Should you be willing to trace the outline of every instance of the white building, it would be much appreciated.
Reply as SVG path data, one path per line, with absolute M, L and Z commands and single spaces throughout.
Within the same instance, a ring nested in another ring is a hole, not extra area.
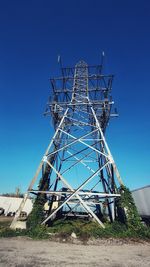
M 150 218 L 150 185 L 147 185 L 147 186 L 133 190 L 132 193 L 133 198 L 135 202 L 139 215 L 143 218 Z
M 3 208 L 4 210 L 4 214 L 6 217 L 9 212 L 15 213 L 18 209 L 23 198 L 16 197 L 0 196 L 0 208 Z M 27 199 L 27 200 L 24 207 L 23 211 L 27 213 L 27 215 L 31 212 L 33 205 L 32 201 L 31 199 Z

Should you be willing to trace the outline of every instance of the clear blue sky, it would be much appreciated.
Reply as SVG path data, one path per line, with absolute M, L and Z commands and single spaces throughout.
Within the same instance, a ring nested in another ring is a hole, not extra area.
M 59 0 L 17 0 L 0 0 L 0 7 L 0 133 L 0 193 L 13 192 L 16 186 L 20 186 L 23 193 L 27 187 L 47 146 L 52 133 L 52 129 L 49 119 L 42 116 L 49 93 L 49 83 L 48 78 L 58 74 L 57 55 L 61 54 L 65 65 L 74 65 L 80 58 L 91 64 L 99 64 L 101 51 L 105 50 L 105 71 L 116 74 L 113 86 L 113 96 L 120 115 L 118 119 L 112 120 L 107 131 L 108 142 L 125 184 L 131 189 L 150 184 L 150 56 L 150 1 L 128 0 L 124 1 L 116 0 L 79 0 L 73 1 Z

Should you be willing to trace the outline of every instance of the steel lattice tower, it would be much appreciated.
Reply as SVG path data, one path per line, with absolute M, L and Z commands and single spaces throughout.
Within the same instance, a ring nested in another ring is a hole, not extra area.
M 33 178 L 27 192 L 12 224 L 13 227 L 17 219 L 24 206 L 26 200 L 31 193 L 36 194 L 44 194 L 49 201 L 49 210 L 43 224 L 51 220 L 60 213 L 72 216 L 77 216 L 79 212 L 79 206 L 83 214 L 93 218 L 104 228 L 100 215 L 97 211 L 102 207 L 102 203 L 105 203 L 110 221 L 113 221 L 115 214 L 115 198 L 119 196 L 116 188 L 123 183 L 105 138 L 105 133 L 110 117 L 116 114 L 111 112 L 113 103 L 111 94 L 113 75 L 102 75 L 102 65 L 92 66 L 88 66 L 86 62 L 81 61 L 71 68 L 63 68 L 61 64 L 61 77 L 50 79 L 52 92 L 46 108 L 45 115 L 51 115 L 54 127 L 54 134 L 47 149 Z M 41 187 L 37 189 L 34 188 L 41 177 L 43 182 Z M 48 187 L 43 186 L 48 180 Z

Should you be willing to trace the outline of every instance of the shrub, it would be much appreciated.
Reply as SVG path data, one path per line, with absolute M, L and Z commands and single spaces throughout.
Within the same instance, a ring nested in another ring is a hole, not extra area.
M 44 205 L 46 201 L 46 194 L 40 193 L 38 193 L 35 200 L 34 205 L 33 203 L 33 208 L 27 219 L 27 228 L 30 229 L 35 228 L 38 224 L 39 226 L 44 219 L 45 217 L 44 209 Z M 39 190 L 44 191 L 48 190 L 49 186 L 49 178 L 47 176 L 47 168 L 49 168 L 49 166 L 48 165 L 43 176 L 40 180 L 39 185 Z
M 36 226 L 41 224 L 41 223 L 44 219 L 44 210 L 43 205 L 44 207 L 43 200 L 42 196 L 39 196 L 35 201 L 34 206 L 33 204 L 33 208 L 27 219 L 27 227 L 28 229 L 32 229 L 33 227 L 33 230 Z
M 0 230 L 0 237 L 12 237 L 16 236 L 16 231 L 13 230 L 9 228 L 4 228 Z
M 29 230 L 28 229 L 26 233 L 27 235 L 28 236 L 34 239 L 47 239 L 49 237 L 48 234 L 47 227 L 42 225 L 37 225 L 36 227 Z
M 122 223 L 124 223 L 127 227 L 132 229 L 133 230 L 139 229 L 142 227 L 141 220 L 136 207 L 131 193 L 129 189 L 124 186 L 121 186 L 119 192 L 120 190 L 121 197 L 116 202 L 118 216 L 117 220 L 121 222 Z

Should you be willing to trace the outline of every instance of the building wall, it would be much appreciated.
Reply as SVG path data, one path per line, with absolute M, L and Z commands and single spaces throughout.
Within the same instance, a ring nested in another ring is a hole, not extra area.
M 145 217 L 150 218 L 150 185 L 148 185 L 148 186 L 134 190 L 132 191 L 132 195 L 134 199 L 136 205 L 140 216 L 143 217 Z
M 16 212 L 18 209 L 23 198 L 14 197 L 0 196 L 0 208 L 3 208 L 4 210 L 4 214 L 6 215 L 10 212 Z M 27 212 L 27 216 L 31 211 L 33 206 L 32 200 L 31 199 L 27 199 L 26 203 L 24 207 L 23 211 Z

